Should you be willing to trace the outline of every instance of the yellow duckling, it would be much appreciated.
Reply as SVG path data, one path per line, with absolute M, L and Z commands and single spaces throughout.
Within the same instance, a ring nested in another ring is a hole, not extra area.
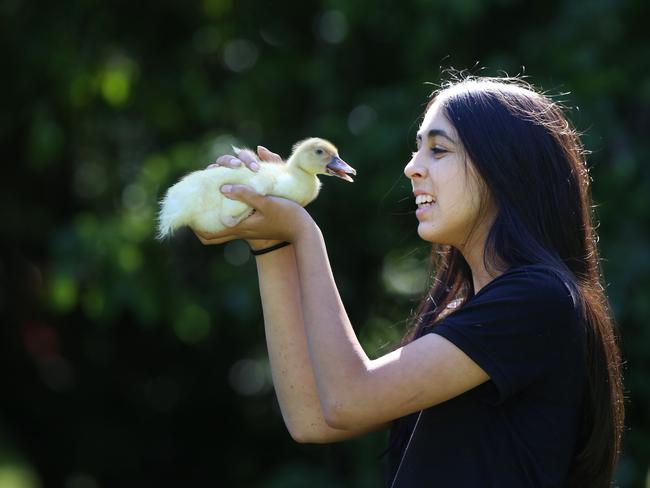
M 193 172 L 187 175 L 169 189 L 161 203 L 161 207 L 158 219 L 158 238 L 162 239 L 172 234 L 177 228 L 186 225 L 200 232 L 215 233 L 237 224 L 253 213 L 253 208 L 242 202 L 226 198 L 220 191 L 221 186 L 228 184 L 246 184 L 261 194 L 282 197 L 293 200 L 304 207 L 316 198 L 322 186 L 317 174 L 333 175 L 348 181 L 354 181 L 349 175 L 356 175 L 356 170 L 339 158 L 337 148 L 329 141 L 319 138 L 309 138 L 295 144 L 291 155 L 285 164 L 257 160 L 260 169 L 255 173 L 243 166 L 239 168 L 215 167 Z

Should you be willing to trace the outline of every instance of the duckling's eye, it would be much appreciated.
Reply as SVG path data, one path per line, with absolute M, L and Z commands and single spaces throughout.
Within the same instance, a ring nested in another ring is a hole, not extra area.
M 317 155 L 321 155 L 323 154 L 323 150 L 321 149 L 316 149 L 316 151 L 315 151 Z

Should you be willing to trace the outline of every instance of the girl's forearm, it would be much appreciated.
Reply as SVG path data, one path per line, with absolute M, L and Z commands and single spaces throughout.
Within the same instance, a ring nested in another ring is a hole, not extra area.
M 292 437 L 299 442 L 329 442 L 352 437 L 346 431 L 331 428 L 325 421 L 315 382 L 306 339 L 302 315 L 299 280 L 293 245 L 257 257 L 259 284 L 264 316 L 266 340 L 275 390 L 285 423 Z
M 294 244 L 301 288 L 302 310 L 309 351 L 316 383 L 328 424 L 336 426 L 338 418 L 345 416 L 347 409 L 353 407 L 354 393 L 367 371 L 369 360 L 359 342 L 351 325 L 335 284 L 322 234 L 317 226 L 314 224 L 307 227 Z

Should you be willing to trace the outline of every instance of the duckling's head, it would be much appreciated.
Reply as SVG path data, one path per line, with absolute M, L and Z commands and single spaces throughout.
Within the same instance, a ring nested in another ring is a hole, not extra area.
M 354 181 L 349 175 L 356 175 L 356 170 L 343 161 L 338 155 L 338 150 L 332 143 L 324 139 L 318 138 L 310 138 L 299 142 L 294 145 L 292 154 L 288 161 L 288 164 L 295 165 L 307 173 L 315 175 L 320 174 L 331 175 L 336 176 L 350 182 Z

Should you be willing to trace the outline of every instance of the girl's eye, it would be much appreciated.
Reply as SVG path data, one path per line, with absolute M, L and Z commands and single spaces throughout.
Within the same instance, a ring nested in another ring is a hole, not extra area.
M 434 154 L 435 155 L 439 155 L 447 152 L 447 151 L 439 147 L 434 147 L 430 149 Z M 414 151 L 411 155 L 412 158 L 416 156 L 418 151 Z

